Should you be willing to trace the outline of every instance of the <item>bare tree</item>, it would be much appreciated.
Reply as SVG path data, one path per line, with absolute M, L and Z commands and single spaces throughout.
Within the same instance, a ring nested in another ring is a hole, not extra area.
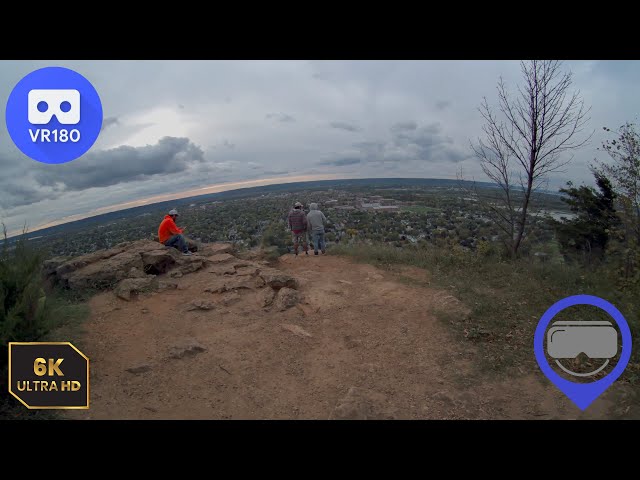
M 581 133 L 589 118 L 579 91 L 571 93 L 572 73 L 562 73 L 560 61 L 542 61 L 534 60 L 520 62 L 524 83 L 517 88 L 517 95 L 511 97 L 502 78 L 498 82 L 498 109 L 491 108 L 485 96 L 479 110 L 485 121 L 483 128 L 484 135 L 472 148 L 481 165 L 483 171 L 498 187 L 497 194 L 492 202 L 486 204 L 499 228 L 506 234 L 508 246 L 513 256 L 517 254 L 527 230 L 528 218 L 535 194 L 547 180 L 550 173 L 562 171 L 572 158 L 566 154 L 586 144 L 592 135 L 581 138 Z

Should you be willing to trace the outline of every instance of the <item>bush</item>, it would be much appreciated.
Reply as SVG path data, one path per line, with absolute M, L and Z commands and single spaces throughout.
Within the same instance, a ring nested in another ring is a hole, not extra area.
M 290 237 L 287 233 L 282 224 L 274 222 L 267 227 L 263 233 L 261 245 L 264 249 L 268 249 L 271 247 L 277 247 L 278 256 L 288 252 L 288 244 L 290 241 Z
M 6 350 L 8 341 L 36 341 L 49 331 L 46 307 L 46 295 L 44 291 L 41 270 L 43 259 L 43 255 L 29 247 L 26 240 L 23 236 L 11 247 L 6 238 L 0 254 L 0 342 Z M 6 365 L 7 355 L 2 355 L 0 359 L 0 370 Z

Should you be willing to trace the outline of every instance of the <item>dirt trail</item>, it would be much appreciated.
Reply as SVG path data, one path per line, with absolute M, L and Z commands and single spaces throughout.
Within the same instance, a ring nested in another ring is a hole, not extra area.
M 474 364 L 477 352 L 473 345 L 455 340 L 446 326 L 436 319 L 433 310 L 444 305 L 463 314 L 465 307 L 445 292 L 400 281 L 399 275 L 356 263 L 340 256 L 282 256 L 277 268 L 298 278 L 304 302 L 283 312 L 262 307 L 264 288 L 242 289 L 234 293 L 207 293 L 203 292 L 221 272 L 211 274 L 209 268 L 175 279 L 178 289 L 143 295 L 129 302 L 118 299 L 109 291 L 91 299 L 91 318 L 86 322 L 82 348 L 92 361 L 91 409 L 66 413 L 71 418 L 113 419 L 327 419 L 331 418 L 412 419 L 482 419 L 603 418 L 611 404 L 605 399 L 598 400 L 584 415 L 536 372 L 505 382 L 486 381 Z M 171 358 L 172 349 L 184 342 L 196 345 L 181 358 Z M 187 310 L 193 300 L 216 302 L 212 310 Z M 415 279 L 426 278 L 427 272 L 409 268 L 404 275 Z M 140 366 L 138 374 L 126 371 Z

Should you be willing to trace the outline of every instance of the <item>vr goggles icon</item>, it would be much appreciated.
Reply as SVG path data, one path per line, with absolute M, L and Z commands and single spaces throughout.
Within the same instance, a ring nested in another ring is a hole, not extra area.
M 547 334 L 547 352 L 565 372 L 575 376 L 592 376 L 602 370 L 617 353 L 618 349 L 617 332 L 610 322 L 606 321 L 559 321 L 553 323 Z M 604 365 L 595 371 L 586 374 L 572 372 L 568 370 L 559 363 L 558 359 L 567 359 L 576 358 L 582 352 L 590 358 L 601 359 L 607 359 Z
M 36 125 L 48 124 L 55 115 L 59 123 L 69 125 L 78 124 L 80 120 L 80 94 L 78 90 L 72 89 L 34 89 L 29 91 L 28 96 L 28 119 L 29 123 Z

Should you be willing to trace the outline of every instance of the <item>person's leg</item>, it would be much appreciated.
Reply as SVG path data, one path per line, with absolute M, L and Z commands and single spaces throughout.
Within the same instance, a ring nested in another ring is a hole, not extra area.
M 294 252 L 296 256 L 298 253 L 298 240 L 299 236 L 292 232 L 292 239 L 294 247 Z
M 324 254 L 325 252 L 325 233 L 323 232 L 318 234 L 318 239 L 319 247 L 322 253 Z
M 319 241 L 319 235 L 317 232 L 313 232 L 312 237 L 313 237 L 314 255 L 318 255 Z
M 172 247 L 177 249 L 184 253 L 188 251 L 188 249 L 184 237 L 180 234 L 176 234 L 169 239 L 165 242 L 165 246 Z
M 199 242 L 196 241 L 184 235 L 182 235 L 183 237 L 188 250 L 194 252 L 196 252 L 200 250 L 199 246 Z
M 303 242 L 303 247 L 306 255 L 308 255 L 308 254 L 309 235 L 308 230 L 304 232 Z

